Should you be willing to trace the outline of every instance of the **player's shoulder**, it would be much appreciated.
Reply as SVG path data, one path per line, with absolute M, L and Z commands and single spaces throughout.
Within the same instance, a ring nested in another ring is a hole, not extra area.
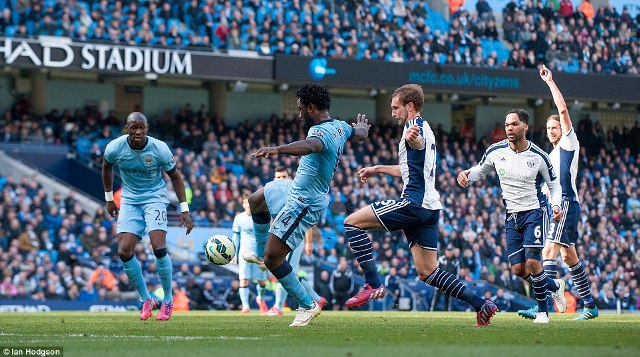
M 107 146 L 116 147 L 121 146 L 128 143 L 127 142 L 128 135 L 124 134 L 110 141 L 107 145 Z
M 163 141 L 157 138 L 151 136 L 147 136 L 148 140 L 148 144 L 157 147 L 168 147 L 168 145 Z
M 551 166 L 550 159 L 547 153 L 534 143 L 530 142 L 530 146 L 529 151 L 533 156 L 537 156 L 547 164 L 547 166 Z
M 127 148 L 128 148 L 128 144 L 127 140 L 128 136 L 129 135 L 125 134 L 119 137 L 112 140 L 106 145 L 105 150 L 105 155 L 112 157 L 112 155 L 116 155 L 118 154 Z
M 497 142 L 493 144 L 488 147 L 485 153 L 485 155 L 489 155 L 490 153 L 509 148 L 509 144 L 507 139 L 504 139 L 504 140 Z
M 158 152 L 164 153 L 167 152 L 171 153 L 171 151 L 168 144 L 165 142 L 161 140 L 154 137 L 148 136 L 148 147 Z

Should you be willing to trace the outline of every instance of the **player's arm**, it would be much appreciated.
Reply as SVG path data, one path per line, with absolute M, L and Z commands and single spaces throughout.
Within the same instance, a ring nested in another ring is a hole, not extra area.
M 114 177 L 113 164 L 108 161 L 105 154 L 102 161 L 102 179 L 104 188 L 106 205 L 106 209 L 109 214 L 113 217 L 117 216 L 118 212 L 118 208 L 114 200 L 113 193 L 113 185 Z
M 571 131 L 572 124 L 567 106 L 562 94 L 552 78 L 552 74 L 550 70 L 543 64 L 540 68 L 540 76 L 545 82 L 548 86 L 551 91 L 554 102 L 558 110 L 559 114 L 562 133 L 565 135 Z
M 544 160 L 540 167 L 539 171 L 543 177 L 549 189 L 550 195 L 550 202 L 552 207 L 553 217 L 555 221 L 560 221 L 562 214 L 561 206 L 562 194 L 562 190 L 559 178 L 555 173 L 552 167 L 547 165 Z
M 186 193 L 185 186 L 182 176 L 178 170 L 174 167 L 173 169 L 167 172 L 167 173 L 171 180 L 175 191 L 177 196 L 180 203 L 181 218 L 181 226 L 186 226 L 186 234 L 189 234 L 193 228 L 193 224 L 190 216 L 189 209 L 186 197 Z
M 361 168 L 358 172 L 358 176 L 362 182 L 366 182 L 368 178 L 373 176 L 382 174 L 392 176 L 398 178 L 402 177 L 401 172 L 400 165 L 376 165 L 374 166 Z
M 296 141 L 292 143 L 278 146 L 276 147 L 262 147 L 252 154 L 253 157 L 260 158 L 266 158 L 283 154 L 295 156 L 302 156 L 323 151 L 324 145 L 320 139 L 316 137 L 310 137 L 303 140 Z
M 490 155 L 485 152 L 480 162 L 475 166 L 469 169 L 460 172 L 457 178 L 458 183 L 463 187 L 468 187 L 469 183 L 477 181 L 484 178 L 488 173 L 495 169 L 493 161 Z
M 426 147 L 426 143 L 424 138 L 421 134 L 422 130 L 416 123 L 407 129 L 404 137 L 407 142 L 412 149 L 417 150 L 422 150 Z
M 357 142 L 362 142 L 367 139 L 369 130 L 371 126 L 368 122 L 368 120 L 364 114 L 357 114 L 356 122 L 351 124 L 353 128 L 353 132 L 349 138 L 349 140 Z
M 314 225 L 309 229 L 306 231 L 305 236 L 305 241 L 304 250 L 307 255 L 310 256 L 312 255 L 314 251 L 313 240 L 313 231 L 317 226 Z

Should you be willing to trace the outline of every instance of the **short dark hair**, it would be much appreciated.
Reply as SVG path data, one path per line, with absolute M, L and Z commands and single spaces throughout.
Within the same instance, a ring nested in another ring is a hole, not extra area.
M 302 104 L 306 106 L 313 104 L 317 109 L 322 110 L 329 110 L 331 105 L 331 97 L 328 90 L 325 86 L 313 83 L 303 83 L 297 90 L 295 94 Z
M 411 102 L 414 104 L 414 108 L 416 112 L 421 112 L 424 104 L 424 94 L 423 90 L 421 86 L 417 84 L 406 84 L 396 89 L 392 94 L 392 98 L 397 96 L 404 106 Z
M 517 115 L 520 121 L 528 125 L 529 117 L 529 115 L 527 111 L 523 109 L 513 109 L 509 111 L 508 111 L 506 115 L 512 114 L 512 113 Z
M 275 172 L 287 172 L 288 174 L 288 169 L 284 166 L 277 166 L 274 171 Z

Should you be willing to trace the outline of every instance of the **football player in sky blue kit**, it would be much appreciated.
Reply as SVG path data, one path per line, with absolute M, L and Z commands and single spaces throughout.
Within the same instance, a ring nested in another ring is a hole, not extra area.
M 243 194 L 243 199 L 242 204 L 244 211 L 235 216 L 232 224 L 233 238 L 234 243 L 239 250 L 239 254 L 237 255 L 239 280 L 239 292 L 242 303 L 242 308 L 241 313 L 245 314 L 250 312 L 249 297 L 249 285 L 251 281 L 257 281 L 256 289 L 257 291 L 256 302 L 259 306 L 260 312 L 266 313 L 268 308 L 264 299 L 267 276 L 266 271 L 262 270 L 259 264 L 245 260 L 246 255 L 255 253 L 256 242 L 250 208 L 248 202 L 249 194 Z
M 566 307 L 566 300 L 564 296 L 565 283 L 561 280 L 554 280 L 542 270 L 541 255 L 544 244 L 544 218 L 539 200 L 542 194 L 542 185 L 545 181 L 549 187 L 554 221 L 559 221 L 562 214 L 561 205 L 561 191 L 560 184 L 548 155 L 538 147 L 526 139 L 529 117 L 528 113 L 521 109 L 515 109 L 508 112 L 505 119 L 505 127 L 507 139 L 491 145 L 486 151 L 479 164 L 458 174 L 457 182 L 465 188 L 472 182 L 480 180 L 493 171 L 497 172 L 507 212 L 505 225 L 508 255 L 513 274 L 531 282 L 539 309 L 533 323 L 549 323 L 547 309 L 547 291 L 551 291 L 560 309 L 564 311 Z
M 564 99 L 559 89 L 553 80 L 551 71 L 543 65 L 540 69 L 540 77 L 549 87 L 559 114 L 550 116 L 547 120 L 547 137 L 554 147 L 549 155 L 552 165 L 558 169 L 562 193 L 562 205 L 563 215 L 560 222 L 551 222 L 546 233 L 547 240 L 542 253 L 543 257 L 543 267 L 548 275 L 555 278 L 557 274 L 557 257 L 559 252 L 568 267 L 577 290 L 584 303 L 583 309 L 580 314 L 575 320 L 586 320 L 595 318 L 599 315 L 591 291 L 590 285 L 581 262 L 578 257 L 575 246 L 578 238 L 577 226 L 580 219 L 580 205 L 577 193 L 576 182 L 578 167 L 580 146 Z M 519 310 L 518 314 L 527 318 L 534 318 L 537 311 L 537 306 L 527 310 Z M 540 205 L 547 205 L 546 201 Z
M 317 84 L 309 83 L 300 86 L 296 93 L 299 116 L 308 132 L 306 139 L 275 147 L 265 147 L 259 149 L 252 155 L 257 158 L 267 158 L 281 154 L 302 156 L 294 179 L 289 188 L 285 205 L 270 225 L 271 218 L 265 203 L 252 195 L 250 202 L 256 237 L 258 245 L 256 253 L 259 257 L 264 255 L 264 263 L 292 298 L 298 302 L 299 308 L 295 318 L 290 326 L 305 326 L 321 312 L 320 307 L 306 292 L 286 258 L 287 254 L 301 244 L 305 232 L 319 221 L 328 206 L 327 194 L 329 190 L 329 185 L 344 149 L 347 141 L 351 139 L 361 141 L 367 138 L 370 125 L 364 115 L 358 115 L 357 121 L 351 126 L 345 122 L 332 119 L 329 113 L 331 98 L 326 87 Z M 268 230 L 266 245 L 261 245 Z
M 403 179 L 403 190 L 400 198 L 377 202 L 361 208 L 347 217 L 344 223 L 345 235 L 352 251 L 365 275 L 366 284 L 344 304 L 348 307 L 361 306 L 370 300 L 384 297 L 386 291 L 377 274 L 372 245 L 366 231 L 370 230 L 403 231 L 408 241 L 420 280 L 472 305 L 477 313 L 477 324 L 481 326 L 488 325 L 497 308 L 490 300 L 485 300 L 468 288 L 455 276 L 438 268 L 437 251 L 439 218 L 442 207 L 439 194 L 435 187 L 436 149 L 434 135 L 428 123 L 421 116 L 424 100 L 423 88 L 416 84 L 407 84 L 395 90 L 392 95 L 391 104 L 391 114 L 403 128 L 402 137 L 399 144 L 399 165 L 379 165 L 360 169 L 358 173 L 360 179 L 364 182 L 374 176 L 382 174 Z
M 142 274 L 141 267 L 134 254 L 135 243 L 148 233 L 157 261 L 157 267 L 164 293 L 161 310 L 155 320 L 169 320 L 172 312 L 172 265 L 166 248 L 167 208 L 169 201 L 167 197 L 167 188 L 162 176 L 163 170 L 170 178 L 180 203 L 182 225 L 186 227 L 186 234 L 189 234 L 193 227 L 186 198 L 184 182 L 177 168 L 170 150 L 166 143 L 147 135 L 148 123 L 143 113 L 133 112 L 127 117 L 126 128 L 127 133 L 112 141 L 106 146 L 102 169 L 102 178 L 105 191 L 106 209 L 113 217 L 118 216 L 117 225 L 118 252 L 129 280 L 139 293 L 143 303 L 140 315 L 140 320 L 147 320 L 152 314 L 152 310 L 158 306 L 158 302 L 151 298 Z M 118 166 L 122 183 L 121 205 L 119 209 L 113 199 L 113 166 Z
M 278 166 L 275 170 L 274 180 L 266 184 L 263 189 L 257 191 L 255 194 L 264 196 L 264 200 L 272 218 L 275 218 L 280 211 L 286 204 L 286 196 L 292 181 L 286 168 Z M 292 267 L 294 272 L 298 272 L 299 265 L 303 250 L 309 255 L 313 253 L 312 228 L 306 231 L 304 238 L 304 245 L 300 244 L 285 257 Z M 282 310 L 287 297 L 287 293 L 280 282 L 278 283 L 275 292 L 275 302 L 271 309 L 264 313 L 265 316 L 278 316 L 283 314 Z M 312 299 L 320 305 L 321 311 L 326 303 L 326 299 L 318 295 L 313 289 L 307 280 L 300 276 L 303 273 L 298 273 L 299 279 L 304 287 L 306 292 Z M 296 230 L 293 234 L 297 234 L 301 233 Z

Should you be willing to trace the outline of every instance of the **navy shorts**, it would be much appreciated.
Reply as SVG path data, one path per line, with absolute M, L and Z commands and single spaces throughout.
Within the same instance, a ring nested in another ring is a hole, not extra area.
M 402 230 L 407 238 L 410 247 L 415 244 L 424 249 L 437 251 L 438 239 L 438 226 L 440 210 L 432 210 L 426 209 L 421 206 L 406 199 L 398 199 L 396 200 L 388 200 L 377 202 L 371 204 L 373 211 L 380 222 L 387 231 L 395 231 Z
M 543 217 L 542 209 L 535 209 L 527 211 L 508 213 L 505 225 L 506 230 L 507 248 L 511 265 L 513 265 L 525 262 L 526 258 L 541 260 L 541 256 L 526 256 L 525 248 L 544 248 Z
M 549 218 L 549 226 L 547 236 L 547 241 L 559 244 L 566 247 L 576 244 L 578 237 L 577 227 L 580 219 L 580 204 L 575 201 L 563 201 L 561 208 L 563 212 L 562 219 L 558 222 L 556 222 L 551 219 L 552 212 Z

